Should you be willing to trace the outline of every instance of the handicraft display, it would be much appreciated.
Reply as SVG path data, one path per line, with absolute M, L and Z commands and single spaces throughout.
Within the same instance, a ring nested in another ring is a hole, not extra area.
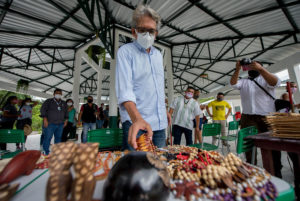
M 170 146 L 164 151 L 159 151 L 158 154 L 166 156 L 167 160 L 167 168 L 169 175 L 172 179 L 171 184 L 171 188 L 173 193 L 176 198 L 183 198 L 186 200 L 204 199 L 221 200 L 274 200 L 277 195 L 277 192 L 274 185 L 270 181 L 271 175 L 264 170 L 253 166 L 244 162 L 238 157 L 231 153 L 224 157 L 217 152 L 211 151 L 207 151 L 192 147 L 180 146 Z

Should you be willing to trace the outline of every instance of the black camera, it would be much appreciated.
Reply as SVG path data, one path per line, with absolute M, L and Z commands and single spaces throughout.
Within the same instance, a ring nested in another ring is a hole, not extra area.
M 249 58 L 244 58 L 240 61 L 240 65 L 245 66 L 246 66 L 252 63 L 252 60 Z

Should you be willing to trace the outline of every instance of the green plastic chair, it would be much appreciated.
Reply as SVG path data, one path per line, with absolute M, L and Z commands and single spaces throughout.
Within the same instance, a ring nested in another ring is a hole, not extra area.
M 231 141 L 235 141 L 235 146 L 236 144 L 239 126 L 239 122 L 235 121 L 232 121 L 228 123 L 228 132 L 227 136 L 219 136 L 220 140 L 228 142 Z M 222 152 L 224 155 L 224 146 L 222 142 Z M 228 153 L 229 151 L 229 146 L 228 148 Z
M 189 146 L 193 147 L 197 147 L 197 148 L 209 151 L 212 150 L 217 150 L 219 146 L 220 140 L 218 140 L 218 143 L 219 144 L 215 145 L 208 143 L 203 143 L 204 139 L 204 137 L 213 136 L 217 137 L 217 140 L 220 135 L 221 133 L 221 124 L 216 123 L 213 123 L 209 124 L 205 124 L 203 125 L 202 134 L 202 143 L 200 144 L 194 144 Z
M 120 149 L 122 145 L 122 141 L 123 131 L 122 129 L 114 129 L 110 128 L 108 129 L 99 129 L 88 131 L 88 135 L 87 142 L 98 142 L 99 144 L 99 148 L 102 149 Z
M 279 201 L 292 201 L 296 200 L 295 193 L 295 192 L 292 186 L 289 186 L 291 187 L 287 190 L 279 193 L 278 197 L 274 200 Z
M 12 158 L 13 157 L 19 153 L 25 150 L 25 143 L 24 130 L 10 129 L 0 129 L 0 143 L 21 143 L 21 145 L 22 149 L 18 150 L 17 150 L 14 152 L 13 152 L 6 150 L 0 150 L 0 159 L 8 158 Z
M 249 127 L 241 129 L 240 130 L 238 134 L 237 147 L 237 154 L 239 155 L 242 153 L 244 153 L 252 150 L 252 159 L 251 163 L 254 164 L 255 154 L 255 149 L 254 145 L 253 140 L 244 139 L 248 136 L 254 135 L 258 134 L 258 131 L 256 127 L 252 126 L 250 127 Z

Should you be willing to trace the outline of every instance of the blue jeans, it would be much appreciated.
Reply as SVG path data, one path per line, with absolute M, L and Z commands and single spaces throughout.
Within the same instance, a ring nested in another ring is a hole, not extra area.
M 104 121 L 105 120 L 96 120 L 96 125 L 97 129 L 101 129 L 103 127 Z
M 46 155 L 48 155 L 50 151 L 49 150 L 51 140 L 54 133 L 54 142 L 55 144 L 61 142 L 61 138 L 63 130 L 63 127 L 64 123 L 56 124 L 51 123 L 51 124 L 48 125 L 48 127 L 43 129 L 44 137 L 42 144 L 43 142 L 43 148 Z
M 153 136 L 152 138 L 153 144 L 159 148 L 166 146 L 166 136 L 165 129 L 161 129 L 163 130 L 153 131 Z M 122 123 L 123 133 L 123 137 L 122 150 L 127 150 L 134 151 L 135 149 L 131 146 L 128 143 L 128 135 L 129 129 L 132 124 L 130 121 L 124 121 L 126 122 Z M 137 135 L 137 138 L 141 135 L 145 133 L 146 133 L 146 131 L 140 130 Z
M 87 135 L 89 130 L 95 130 L 96 128 L 96 123 L 83 123 L 83 131 L 82 135 L 83 133 L 82 139 L 82 143 L 86 143 L 87 141 Z
M 176 145 L 180 145 L 181 140 L 181 136 L 183 132 L 185 135 L 186 141 L 186 145 L 191 145 L 193 143 L 192 140 L 192 130 L 176 125 L 173 125 L 173 129 L 172 130 L 174 138 L 174 144 Z

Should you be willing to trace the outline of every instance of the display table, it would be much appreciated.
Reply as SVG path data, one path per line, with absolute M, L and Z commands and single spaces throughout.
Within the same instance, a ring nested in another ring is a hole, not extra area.
M 260 148 L 262 156 L 263 166 L 267 171 L 273 175 L 275 174 L 273 163 L 272 152 L 272 150 L 280 151 L 284 151 L 297 153 L 298 157 L 298 161 L 300 162 L 300 139 L 292 139 L 273 137 L 271 132 L 265 132 L 267 133 L 262 133 L 257 135 L 249 136 L 248 135 L 247 139 L 252 139 L 254 142 L 255 146 Z M 300 174 L 300 170 L 296 169 L 294 169 L 294 175 Z
M 14 181 L 13 183 L 21 183 L 16 195 L 10 201 L 31 201 L 35 200 L 42 201 L 47 200 L 45 199 L 46 191 L 46 187 L 49 174 L 48 170 L 35 170 L 31 175 L 27 176 L 23 176 Z M 272 177 L 271 180 L 275 185 L 279 193 L 279 197 L 275 200 L 283 200 L 285 201 L 294 200 L 294 194 L 293 190 L 290 185 L 286 182 L 276 177 Z M 94 196 L 95 199 L 101 199 L 103 186 L 105 181 L 103 180 L 97 182 L 95 189 Z M 174 194 L 170 194 L 168 201 L 179 201 L 179 199 L 175 199 Z

